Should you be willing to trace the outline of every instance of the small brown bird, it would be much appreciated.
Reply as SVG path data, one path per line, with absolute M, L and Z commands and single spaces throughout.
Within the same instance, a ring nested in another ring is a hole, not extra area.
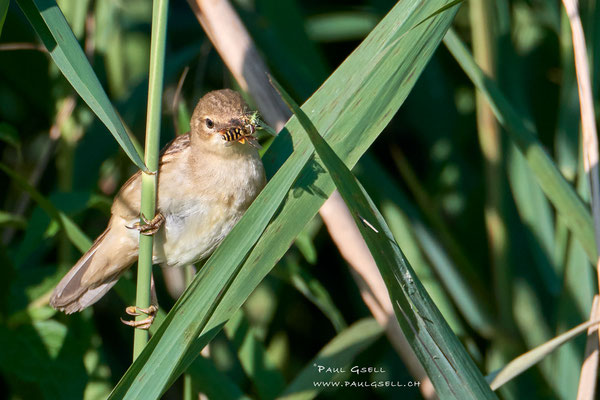
M 141 172 L 134 174 L 121 188 L 112 205 L 111 218 L 106 229 L 59 283 L 53 292 L 50 301 L 51 306 L 68 314 L 79 311 L 95 303 L 114 285 L 120 277 L 137 259 L 140 230 L 143 234 L 154 234 L 153 263 L 171 267 L 184 266 L 208 257 L 239 220 L 266 183 L 264 168 L 255 146 L 254 125 L 246 104 L 238 92 L 226 89 L 210 92 L 200 99 L 192 115 L 190 132 L 175 139 L 163 149 L 159 163 L 156 218 L 140 226 Z M 139 311 L 149 314 L 150 318 L 145 324 L 127 321 L 129 325 L 148 328 L 157 307 L 143 310 L 128 306 L 127 313 L 137 316 Z M 236 140 L 232 140 L 231 131 L 240 132 Z

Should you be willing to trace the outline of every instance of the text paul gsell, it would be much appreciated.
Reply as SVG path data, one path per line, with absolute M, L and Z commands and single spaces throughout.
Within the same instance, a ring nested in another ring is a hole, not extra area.
M 386 372 L 383 368 L 379 367 L 368 367 L 354 366 L 349 369 L 350 372 L 357 375 L 367 373 L 384 373 Z M 347 369 L 342 367 L 329 367 L 315 364 L 314 366 L 317 367 L 318 373 L 343 373 L 347 372 Z

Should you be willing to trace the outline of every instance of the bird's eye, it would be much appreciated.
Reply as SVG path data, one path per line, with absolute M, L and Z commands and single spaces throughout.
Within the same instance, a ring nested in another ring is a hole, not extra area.
M 210 119 L 207 118 L 206 120 L 206 124 L 207 128 L 211 129 L 214 128 L 214 122 Z

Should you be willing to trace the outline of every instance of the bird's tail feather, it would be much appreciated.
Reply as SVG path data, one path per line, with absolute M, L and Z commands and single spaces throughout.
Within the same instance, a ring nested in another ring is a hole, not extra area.
M 94 257 L 98 250 L 102 241 L 108 233 L 108 228 L 103 234 L 99 236 L 89 251 L 84 254 L 59 283 L 53 292 L 49 302 L 52 307 L 68 314 L 79 311 L 93 304 L 97 301 L 111 288 L 115 285 L 121 274 L 115 274 L 104 279 L 96 285 L 91 285 L 82 283 L 82 279 L 84 275 L 89 268 L 98 269 L 104 269 L 102 265 L 98 265 L 99 259 L 107 260 L 105 257 Z

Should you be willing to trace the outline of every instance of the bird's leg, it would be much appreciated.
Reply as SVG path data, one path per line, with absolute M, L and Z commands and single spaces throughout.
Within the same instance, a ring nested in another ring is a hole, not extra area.
M 125 226 L 129 229 L 133 229 L 137 230 L 142 234 L 147 236 L 151 236 L 155 234 L 160 228 L 164 224 L 165 220 L 164 216 L 160 213 L 157 213 L 153 219 L 149 221 L 142 213 L 141 218 L 145 223 L 141 225 L 139 221 L 129 226 Z
M 140 329 L 148 330 L 152 324 L 158 310 L 158 304 L 155 286 L 153 276 L 151 273 L 151 305 L 146 308 L 142 308 L 135 306 L 130 306 L 126 307 L 125 311 L 127 314 L 135 317 L 144 314 L 149 316 L 142 320 L 137 321 L 135 320 L 125 320 L 121 318 L 121 322 L 132 327 Z
M 136 317 L 143 314 L 149 315 L 148 317 L 142 320 L 120 320 L 125 324 L 135 328 L 148 330 L 152 323 L 158 310 L 158 304 L 154 281 L 152 272 L 151 274 L 151 303 L 149 307 L 145 308 L 141 308 L 137 306 L 128 306 L 125 310 L 127 314 Z M 165 218 L 161 213 L 157 213 L 153 219 L 149 221 L 142 213 L 141 218 L 144 223 L 143 225 L 137 222 L 130 226 L 125 226 L 129 229 L 135 229 L 144 235 L 150 236 L 155 234 L 165 222 Z

